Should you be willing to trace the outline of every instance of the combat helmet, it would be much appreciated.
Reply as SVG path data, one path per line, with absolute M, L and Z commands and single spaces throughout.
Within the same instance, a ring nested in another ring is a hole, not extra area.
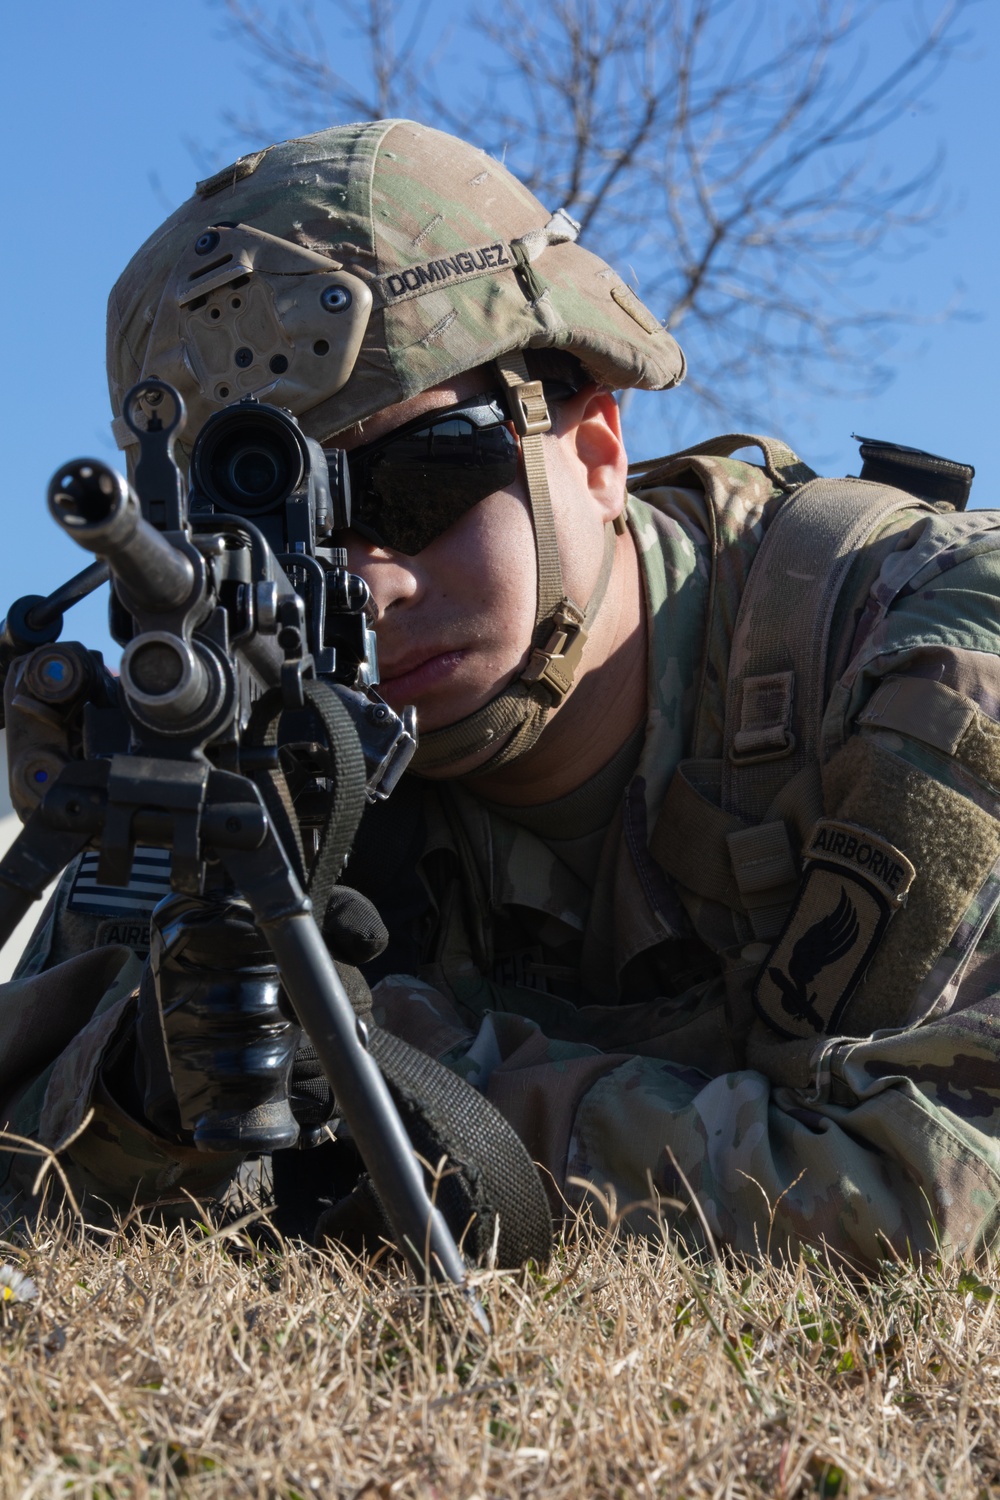
M 423 737 L 417 766 L 443 768 L 495 743 L 492 768 L 524 752 L 537 738 L 551 709 L 568 692 L 587 631 L 606 588 L 611 552 L 586 610 L 564 595 L 540 438 L 551 424 L 540 382 L 530 380 L 524 350 L 553 348 L 574 355 L 594 380 L 609 387 L 669 388 L 684 377 L 684 356 L 669 333 L 607 264 L 575 243 L 577 225 L 562 209 L 551 215 L 507 169 L 476 147 L 412 121 L 387 120 L 336 127 L 252 153 L 197 185 L 196 192 L 139 249 L 111 291 L 108 314 L 108 372 L 116 438 L 124 448 L 133 438 L 121 417 L 124 394 L 137 380 L 154 375 L 179 387 L 188 408 L 189 435 L 216 411 L 248 394 L 294 412 L 307 433 L 324 443 L 372 414 L 473 368 L 494 362 L 520 438 L 538 556 L 538 592 L 532 654 L 520 676 L 475 715 Z

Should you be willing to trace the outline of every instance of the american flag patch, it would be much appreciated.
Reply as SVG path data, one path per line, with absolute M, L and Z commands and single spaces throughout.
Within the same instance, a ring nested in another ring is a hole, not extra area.
M 171 892 L 170 873 L 171 852 L 166 849 L 137 846 L 128 886 L 116 887 L 99 884 L 97 877 L 99 852 L 90 850 L 85 853 L 71 887 L 67 908 L 72 911 L 112 916 L 148 917 L 157 903 Z

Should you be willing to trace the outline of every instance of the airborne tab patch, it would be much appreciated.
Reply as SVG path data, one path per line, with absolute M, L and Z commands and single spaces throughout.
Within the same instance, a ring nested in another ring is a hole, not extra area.
M 873 956 L 895 911 L 903 904 L 916 873 L 906 855 L 868 829 L 825 818 L 817 823 L 803 852 L 805 871 L 791 914 L 759 974 L 753 992 L 755 1008 L 768 1025 L 787 1038 L 801 1038 L 835 1033 L 844 1011 Z
M 120 944 L 130 947 L 141 956 L 147 955 L 150 947 L 150 921 L 131 921 L 112 918 L 100 923 L 95 934 L 94 948 Z

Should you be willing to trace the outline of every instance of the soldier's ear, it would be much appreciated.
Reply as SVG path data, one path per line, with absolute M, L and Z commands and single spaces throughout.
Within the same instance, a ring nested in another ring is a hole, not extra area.
M 611 521 L 620 513 L 627 475 L 628 460 L 622 436 L 620 411 L 611 390 L 591 384 L 565 404 L 564 422 L 560 424 L 564 437 L 572 439 L 573 453 L 592 495 L 600 507 L 605 522 Z

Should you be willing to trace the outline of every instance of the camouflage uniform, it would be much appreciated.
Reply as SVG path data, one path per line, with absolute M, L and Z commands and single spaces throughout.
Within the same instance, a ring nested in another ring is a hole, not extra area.
M 912 851 L 919 870 L 909 906 L 888 930 L 915 970 L 896 988 L 875 957 L 837 1035 L 782 1040 L 753 1012 L 747 993 L 763 954 L 752 942 L 707 955 L 697 936 L 718 947 L 707 905 L 666 880 L 649 851 L 649 836 L 680 760 L 719 755 L 729 630 L 750 563 L 777 499 L 758 470 L 711 459 L 729 496 L 712 527 L 701 494 L 658 488 L 629 504 L 644 567 L 650 617 L 649 710 L 641 757 L 604 839 L 592 890 L 539 837 L 485 810 L 464 791 L 429 794 L 438 804 L 427 854 L 447 846 L 456 872 L 455 887 L 437 897 L 441 916 L 425 946 L 424 984 L 389 977 L 376 989 L 376 1008 L 392 1028 L 458 1067 L 505 1112 L 572 1203 L 586 1196 L 586 1183 L 612 1191 L 620 1209 L 658 1196 L 685 1204 L 686 1227 L 746 1250 L 821 1241 L 857 1263 L 945 1246 L 970 1254 L 995 1241 L 998 1221 L 997 975 L 997 760 L 1000 673 L 994 653 L 1000 538 L 993 515 L 969 516 L 933 575 L 896 593 L 892 580 L 915 535 L 897 524 L 865 551 L 839 610 L 840 685 L 829 710 L 848 742 L 825 785 L 827 814 L 856 821 L 860 798 L 866 824 Z M 866 728 L 847 736 L 881 679 L 902 673 L 952 687 L 976 706 L 964 739 L 950 757 L 912 736 Z M 491 947 L 502 932 L 506 959 L 574 973 L 573 1003 L 494 981 L 502 959 Z M 886 773 L 844 766 L 861 739 L 903 771 L 908 795 L 878 820 Z M 943 912 L 932 935 L 917 898 L 922 876 Z M 472 922 L 455 894 L 474 882 L 479 898 Z M 641 1205 L 628 1214 L 636 1229 L 650 1222 Z M 865 605 L 877 595 L 887 607 L 882 617 Z
M 957 545 L 944 552 L 937 576 L 893 593 L 900 557 L 947 519 L 892 526 L 859 559 L 838 614 L 839 689 L 831 694 L 832 711 L 849 727 L 887 674 L 947 684 L 975 707 L 961 744 L 950 757 L 913 737 L 867 727 L 848 737 L 847 750 L 864 738 L 921 779 L 908 825 L 877 830 L 912 853 L 919 883 L 933 861 L 954 866 L 946 898 L 963 906 L 948 942 L 928 948 L 904 911 L 895 918 L 901 946 L 921 967 L 924 1015 L 913 1016 L 913 987 L 900 996 L 871 970 L 849 1006 L 842 1034 L 784 1041 L 753 1014 L 746 986 L 761 961 L 752 942 L 718 952 L 705 902 L 667 880 L 649 851 L 649 839 L 677 765 L 692 755 L 718 755 L 730 625 L 754 552 L 780 498 L 756 466 L 710 458 L 717 479 L 715 508 L 696 490 L 660 485 L 630 501 L 630 523 L 642 559 L 649 623 L 649 711 L 637 765 L 623 776 L 610 822 L 581 854 L 581 840 L 540 837 L 456 786 L 420 786 L 379 810 L 372 838 L 396 852 L 395 874 L 360 854 L 357 873 L 388 914 L 396 942 L 389 961 L 404 959 L 413 975 L 390 974 L 375 985 L 376 1016 L 398 1034 L 449 1062 L 502 1108 L 570 1204 L 586 1196 L 586 1183 L 612 1193 L 636 1230 L 650 1226 L 650 1198 L 669 1200 L 660 1210 L 743 1250 L 822 1242 L 855 1261 L 874 1263 L 890 1244 L 900 1255 L 948 1246 L 971 1254 L 995 1240 L 1000 1189 L 997 1086 L 999 841 L 972 848 L 981 829 L 995 829 L 1000 693 L 994 614 L 1000 583 L 1000 532 L 991 513 L 961 518 Z M 168 1145 L 122 1114 L 101 1079 L 100 1064 L 129 1022 L 138 961 L 123 948 L 103 948 L 5 987 L 3 1008 L 36 1036 L 41 1005 L 66 1018 L 65 989 L 75 972 L 95 988 L 122 964 L 93 1017 L 21 1097 L 12 1113 L 13 1128 L 55 1144 L 73 1133 L 92 1104 L 95 1119 L 66 1152 L 79 1181 L 112 1202 L 217 1189 L 238 1164 Z M 22 970 L 43 971 L 68 920 L 57 901 Z M 855 816 L 860 776 L 827 782 L 827 814 Z M 933 826 L 935 817 L 975 810 L 962 850 Z M 879 615 L 865 605 L 877 595 L 888 607 Z
M 775 1028 L 754 1008 L 753 983 L 791 984 L 795 965 L 738 894 L 701 879 L 698 828 L 686 848 L 661 834 L 673 787 L 722 756 L 733 627 L 752 561 L 784 497 L 764 468 L 708 456 L 645 472 L 628 509 L 645 583 L 649 673 L 646 730 L 593 785 L 532 814 L 490 807 L 465 786 L 406 779 L 390 801 L 367 815 L 347 876 L 380 905 L 393 937 L 387 955 L 370 971 L 378 1020 L 471 1079 L 508 1117 L 548 1174 L 555 1201 L 609 1191 L 638 1232 L 664 1213 L 696 1238 L 706 1232 L 744 1251 L 822 1242 L 853 1261 L 871 1265 L 887 1252 L 975 1252 L 995 1242 L 1000 1189 L 997 950 L 1000 946 L 1000 674 L 996 662 L 1000 530 L 992 515 L 895 517 L 860 552 L 840 597 L 830 639 L 822 763 L 811 809 L 778 809 L 797 859 L 807 839 L 806 893 L 824 817 L 848 848 L 855 828 L 907 870 L 908 902 L 877 935 L 845 1010 Z M 568 348 L 608 383 L 667 387 L 683 366 L 670 337 L 597 259 L 557 242 L 538 263 L 545 280 L 496 275 L 498 247 L 524 271 L 545 211 L 484 156 L 471 165 L 433 132 L 383 121 L 287 144 L 203 187 L 218 220 L 246 222 L 341 261 L 372 286 L 376 306 L 354 377 L 314 407 L 275 381 L 275 392 L 321 440 L 378 409 L 514 347 Z M 0 990 L 0 1091 L 12 1129 L 59 1147 L 77 1186 L 116 1206 L 218 1192 L 240 1163 L 163 1142 L 115 1102 L 116 1051 L 129 1040 L 141 962 L 97 921 L 71 909 L 64 880 L 13 983 Z M 158 323 L 156 290 L 210 211 L 193 199 L 149 242 L 113 294 L 109 349 L 116 411 Z M 908 714 L 885 706 L 884 689 L 909 702 L 899 683 L 918 685 Z M 34 1161 L 14 1155 L 9 1186 L 30 1184 Z M 857 930 L 841 926 L 839 944 L 853 964 Z

